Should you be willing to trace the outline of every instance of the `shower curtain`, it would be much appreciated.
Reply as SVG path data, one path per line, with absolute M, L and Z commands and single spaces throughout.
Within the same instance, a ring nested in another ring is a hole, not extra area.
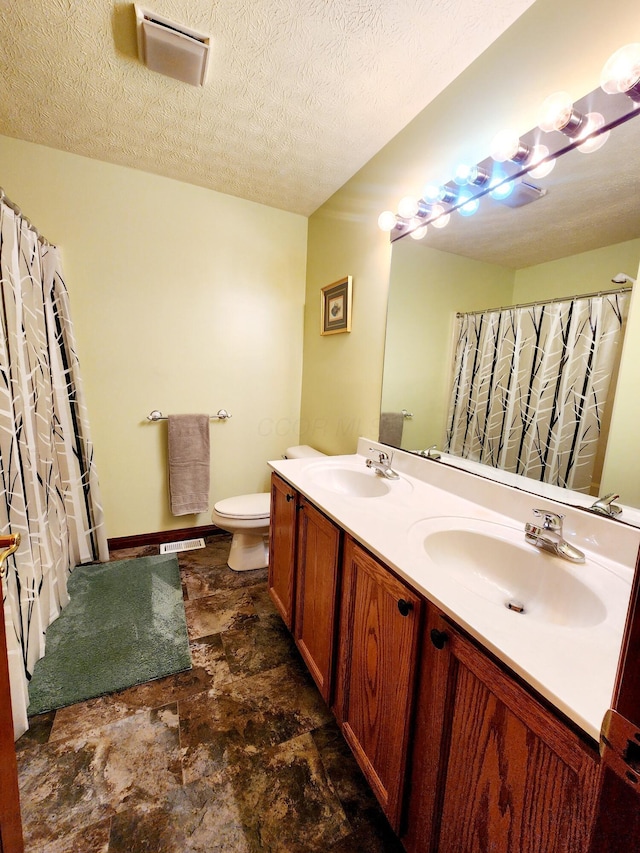
M 448 414 L 445 449 L 451 453 L 541 481 L 585 492 L 589 492 L 608 392 L 631 295 L 619 292 L 457 316 L 453 383 Z
M 7 576 L 2 583 L 15 737 L 27 729 L 28 684 L 35 662 L 44 655 L 45 631 L 67 602 L 67 576 L 77 563 L 108 559 L 107 543 L 67 296 L 57 248 L 42 243 L 24 218 L 0 200 L 0 278 L 2 286 L 0 308 L 0 533 L 22 533 L 21 548 L 7 562 Z

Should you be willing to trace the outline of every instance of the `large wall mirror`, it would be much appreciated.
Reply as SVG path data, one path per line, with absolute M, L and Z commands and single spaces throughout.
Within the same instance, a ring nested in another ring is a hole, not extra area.
M 621 273 L 636 280 L 640 263 L 640 119 L 636 116 L 614 128 L 605 146 L 589 155 L 573 149 L 562 155 L 550 175 L 532 182 L 547 192 L 519 207 L 484 199 L 476 215 L 467 218 L 453 212 L 449 225 L 442 229 L 431 228 L 422 240 L 412 240 L 408 234 L 393 243 L 381 410 L 396 437 L 382 440 L 406 450 L 419 451 L 445 442 L 453 372 L 455 314 L 572 297 L 617 289 L 614 279 Z M 587 492 L 594 495 L 610 489 L 620 493 L 622 504 L 640 508 L 640 460 L 638 428 L 626 403 L 640 393 L 640 332 L 640 296 L 631 292 L 618 360 L 614 363 L 593 481 Z M 607 481 L 608 459 L 624 459 L 624 483 Z M 397 430 L 397 414 L 403 410 L 412 416 L 403 418 L 401 438 Z M 524 486 L 544 495 L 534 479 Z

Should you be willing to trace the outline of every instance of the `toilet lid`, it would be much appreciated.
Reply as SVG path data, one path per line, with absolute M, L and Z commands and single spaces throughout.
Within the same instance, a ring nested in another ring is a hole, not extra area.
M 219 501 L 214 506 L 215 511 L 222 515 L 231 517 L 248 519 L 269 517 L 270 511 L 270 492 L 237 496 Z

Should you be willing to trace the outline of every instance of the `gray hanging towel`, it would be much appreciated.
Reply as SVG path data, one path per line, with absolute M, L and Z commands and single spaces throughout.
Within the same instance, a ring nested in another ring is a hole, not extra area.
M 404 417 L 402 412 L 383 412 L 380 417 L 379 434 L 378 440 L 383 443 L 397 447 L 401 447 L 404 421 Z
M 209 415 L 205 414 L 168 415 L 168 451 L 170 503 L 172 514 L 176 516 L 209 511 L 210 464 L 210 454 Z

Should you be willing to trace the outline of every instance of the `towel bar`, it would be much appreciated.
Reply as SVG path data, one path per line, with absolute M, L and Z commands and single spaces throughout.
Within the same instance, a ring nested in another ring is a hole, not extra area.
M 405 409 L 401 409 L 401 413 L 404 419 L 411 418 L 413 417 L 413 413 L 409 412 Z
M 210 419 L 216 419 L 225 420 L 233 416 L 225 409 L 221 409 L 214 415 L 209 415 Z M 169 419 L 165 416 L 158 410 L 154 410 L 147 416 L 147 420 L 152 421 L 164 420 Z

